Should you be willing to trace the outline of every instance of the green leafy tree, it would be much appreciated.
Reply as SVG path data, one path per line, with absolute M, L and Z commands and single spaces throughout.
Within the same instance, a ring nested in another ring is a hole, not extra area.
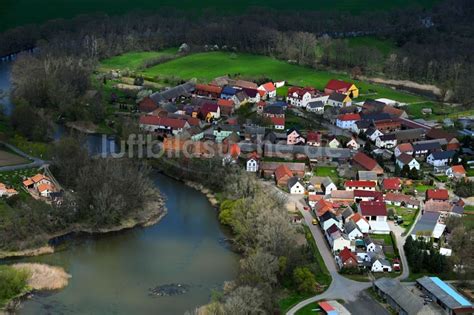
M 302 293 L 303 294 L 311 294 L 315 292 L 317 284 L 315 276 L 307 267 L 298 267 L 294 269 L 293 274 L 293 280 L 297 288 L 298 292 Z

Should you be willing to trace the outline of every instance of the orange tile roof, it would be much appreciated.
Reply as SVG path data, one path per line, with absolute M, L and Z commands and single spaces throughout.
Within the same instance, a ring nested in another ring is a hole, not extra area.
M 42 184 L 37 187 L 39 188 L 37 188 L 40 193 L 41 193 L 47 190 L 51 190 L 49 191 L 53 190 L 52 186 L 49 184 Z
M 279 166 L 275 169 L 275 177 L 277 181 L 278 181 L 286 175 L 292 178 L 293 174 L 289 168 L 285 165 L 284 164 Z
M 29 177 L 27 180 L 23 181 L 23 185 L 26 186 L 30 186 L 34 184 L 34 183 Z
M 451 167 L 451 168 L 454 174 L 455 173 L 462 174 L 466 174 L 466 172 L 463 165 L 455 165 Z

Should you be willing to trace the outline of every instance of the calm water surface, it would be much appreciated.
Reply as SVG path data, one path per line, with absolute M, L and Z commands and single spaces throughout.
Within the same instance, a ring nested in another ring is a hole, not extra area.
M 139 228 L 103 236 L 77 239 L 66 243 L 66 249 L 51 255 L 21 259 L 25 262 L 38 262 L 61 266 L 72 275 L 68 287 L 57 292 L 37 295 L 22 304 L 21 314 L 182 314 L 208 302 L 212 289 L 221 289 L 224 281 L 235 279 L 238 265 L 238 256 L 230 250 L 224 240 L 228 236 L 218 223 L 216 211 L 202 194 L 177 181 L 163 175 L 155 174 L 152 179 L 165 197 L 168 213 L 160 223 L 148 228 Z M 153 297 L 148 295 L 148 290 L 156 286 L 170 283 L 181 283 L 190 285 L 190 291 L 184 295 L 169 297 Z M 0 89 L 7 92 L 10 88 L 10 64 L 0 62 Z M 87 136 L 87 146 L 92 154 L 99 152 L 102 146 L 102 137 L 98 135 Z M 7 96 L 0 100 L 6 106 L 6 112 L 10 113 L 12 104 Z M 55 134 L 55 140 L 65 132 L 60 126 Z
M 168 213 L 160 223 L 148 228 L 139 228 L 94 239 L 77 240 L 70 243 L 66 250 L 51 255 L 22 259 L 28 262 L 40 262 L 64 267 L 72 276 L 68 287 L 54 294 L 38 295 L 23 304 L 20 314 L 182 314 L 208 302 L 212 289 L 221 289 L 224 281 L 231 280 L 236 276 L 238 256 L 229 249 L 225 243 L 226 233 L 221 228 L 216 218 L 216 211 L 202 194 L 166 176 L 157 174 L 154 178 L 156 184 L 166 197 Z M 158 285 L 168 283 L 181 283 L 190 285 L 190 291 L 184 295 L 169 297 L 153 297 L 148 295 L 148 289 Z

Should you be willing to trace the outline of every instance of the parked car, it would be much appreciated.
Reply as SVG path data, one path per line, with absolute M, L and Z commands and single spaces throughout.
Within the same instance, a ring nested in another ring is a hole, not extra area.
M 316 219 L 313 219 L 312 222 L 313 225 L 317 225 L 317 223 L 318 223 Z

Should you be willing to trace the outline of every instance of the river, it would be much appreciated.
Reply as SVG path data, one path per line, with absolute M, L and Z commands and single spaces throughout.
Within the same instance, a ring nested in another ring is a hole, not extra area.
M 67 241 L 55 254 L 20 259 L 21 262 L 39 262 L 64 267 L 66 271 L 72 275 L 68 287 L 55 293 L 37 294 L 22 304 L 19 314 L 183 314 L 209 302 L 212 289 L 220 290 L 224 282 L 236 278 L 239 256 L 230 250 L 225 240 L 228 236 L 217 220 L 217 213 L 204 195 L 180 182 L 155 172 L 153 180 L 166 199 L 167 214 L 158 224 L 145 228 L 137 228 L 121 232 L 98 236 L 81 237 Z M 191 285 L 188 293 L 182 295 L 167 297 L 154 297 L 147 294 L 150 288 L 169 283 L 180 283 Z M 0 63 L 0 89 L 9 89 L 9 65 Z M 90 138 L 94 148 L 101 142 L 96 134 Z

